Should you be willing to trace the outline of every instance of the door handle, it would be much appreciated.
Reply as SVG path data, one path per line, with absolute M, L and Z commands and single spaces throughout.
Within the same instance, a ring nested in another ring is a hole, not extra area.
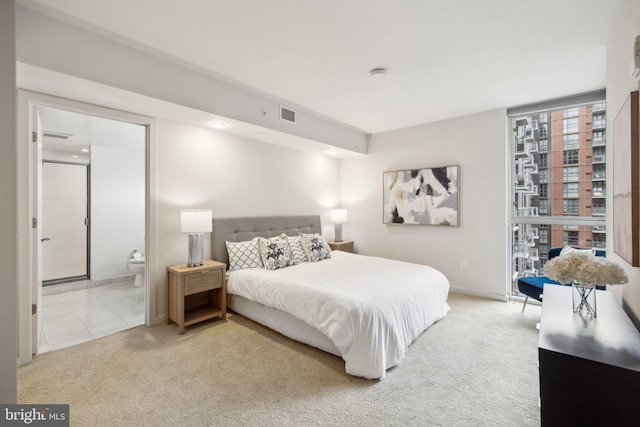
M 49 237 L 43 237 L 42 239 L 41 237 L 41 242 L 49 241 L 52 239 Z

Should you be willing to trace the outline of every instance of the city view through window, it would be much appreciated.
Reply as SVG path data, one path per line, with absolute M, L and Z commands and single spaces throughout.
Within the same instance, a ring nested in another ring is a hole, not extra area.
M 518 295 L 517 282 L 518 277 L 543 275 L 543 270 L 549 249 L 569 245 L 577 247 L 605 249 L 606 243 L 606 189 L 605 122 L 606 104 L 601 102 L 542 111 L 510 117 L 512 131 L 514 184 L 513 188 L 512 233 L 512 295 Z

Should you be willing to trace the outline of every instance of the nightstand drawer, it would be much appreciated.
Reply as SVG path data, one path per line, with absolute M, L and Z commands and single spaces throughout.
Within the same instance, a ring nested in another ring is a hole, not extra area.
M 219 269 L 210 269 L 191 274 L 185 276 L 185 284 L 184 295 L 187 295 L 221 287 L 223 283 L 223 270 Z
M 328 242 L 328 244 L 332 250 L 336 250 L 341 251 L 354 253 L 354 242 L 352 241 L 342 241 L 340 242 Z

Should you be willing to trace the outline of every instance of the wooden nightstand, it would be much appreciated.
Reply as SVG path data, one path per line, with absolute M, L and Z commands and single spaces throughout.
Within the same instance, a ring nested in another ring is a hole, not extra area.
M 189 267 L 185 264 L 181 264 L 167 267 L 167 324 L 174 320 L 178 325 L 180 334 L 183 334 L 186 326 L 219 316 L 226 321 L 226 287 L 225 264 L 216 261 L 206 260 L 203 266 L 195 267 Z
M 349 252 L 354 253 L 354 242 L 352 241 L 342 241 L 340 242 L 328 242 L 328 244 L 332 250 L 335 250 Z

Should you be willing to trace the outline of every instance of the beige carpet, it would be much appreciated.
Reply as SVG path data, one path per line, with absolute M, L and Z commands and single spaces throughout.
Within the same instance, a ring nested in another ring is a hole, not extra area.
M 521 304 L 492 301 L 451 293 L 449 300 L 452 311 L 418 338 L 400 365 L 389 370 L 383 381 L 361 379 L 345 374 L 342 359 L 288 339 L 238 315 L 232 316 L 225 322 L 216 320 L 189 327 L 184 335 L 178 335 L 176 324 L 151 328 L 139 327 L 87 343 L 37 356 L 31 364 L 18 370 L 18 403 L 48 404 L 69 403 L 71 426 L 283 426 L 535 426 L 539 426 L 536 324 L 539 320 L 540 306 L 528 306 L 524 314 L 520 313 Z

